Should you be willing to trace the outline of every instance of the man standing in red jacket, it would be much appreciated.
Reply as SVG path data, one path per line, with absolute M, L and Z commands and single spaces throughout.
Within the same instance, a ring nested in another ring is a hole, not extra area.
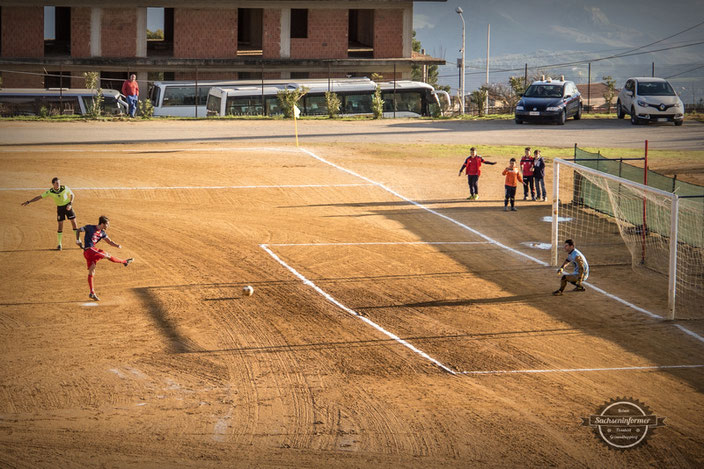
M 458 177 L 461 175 L 463 170 L 466 172 L 468 179 L 468 183 L 470 190 L 470 195 L 467 200 L 479 200 L 478 187 L 478 180 L 481 173 L 481 166 L 483 162 L 489 165 L 493 165 L 497 162 L 490 162 L 477 155 L 476 149 L 473 146 L 470 150 L 470 156 L 467 157 L 459 171 Z
M 531 200 L 535 201 L 535 190 L 533 174 L 534 168 L 533 169 L 534 159 L 531 155 L 531 148 L 526 146 L 525 151 L 525 155 L 521 158 L 520 162 L 523 178 L 524 199 L 522 200 L 527 200 L 528 196 L 528 189 L 530 185 Z
M 139 86 L 135 74 L 131 74 L 129 80 L 124 81 L 122 88 L 122 94 L 126 96 L 129 108 L 128 110 L 130 117 L 134 118 L 136 113 L 138 98 L 139 100 Z

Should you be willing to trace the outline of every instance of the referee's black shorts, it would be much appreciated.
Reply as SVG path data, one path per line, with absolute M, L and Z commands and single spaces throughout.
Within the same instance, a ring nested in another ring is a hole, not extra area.
M 66 207 L 71 204 L 66 204 L 68 205 L 61 206 L 57 206 L 57 221 L 63 221 L 66 219 L 72 220 L 76 218 L 76 215 L 73 209 L 73 208 L 69 210 L 68 211 Z

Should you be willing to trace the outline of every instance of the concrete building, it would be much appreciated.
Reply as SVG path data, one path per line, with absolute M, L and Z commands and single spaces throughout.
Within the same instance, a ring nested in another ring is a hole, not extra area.
M 118 87 L 129 73 L 136 73 L 139 81 L 161 79 L 174 80 L 312 78 L 362 76 L 378 73 L 386 78 L 409 79 L 412 65 L 442 65 L 445 61 L 412 52 L 413 0 L 377 0 L 373 1 L 335 0 L 270 0 L 248 1 L 226 0 L 161 0 L 152 5 L 139 0 L 82 0 L 49 2 L 37 0 L 0 0 L 0 69 L 4 87 L 84 87 L 83 71 L 100 72 L 104 87 Z M 148 15 L 157 15 L 163 32 L 157 37 L 147 31 Z

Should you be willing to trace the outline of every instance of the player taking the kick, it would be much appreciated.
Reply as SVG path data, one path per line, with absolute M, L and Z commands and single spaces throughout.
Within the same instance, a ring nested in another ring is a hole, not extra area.
M 26 206 L 45 197 L 49 197 L 57 204 L 57 223 L 58 221 L 57 237 L 58 243 L 57 250 L 62 250 L 62 229 L 64 221 L 67 217 L 72 224 L 74 232 L 77 232 L 77 228 L 76 215 L 73 208 L 74 193 L 66 186 L 61 185 L 58 177 L 52 178 L 52 187 L 43 193 L 33 198 L 22 203 L 22 206 Z
M 584 255 L 574 247 L 574 243 L 572 239 L 567 239 L 564 244 L 564 249 L 569 254 L 558 271 L 558 274 L 564 274 L 561 278 L 561 287 L 552 294 L 556 296 L 561 296 L 568 282 L 575 285 L 574 291 L 580 291 L 582 292 L 586 290 L 582 283 L 589 277 L 589 265 Z M 564 268 L 570 264 L 574 265 L 574 270 L 570 273 L 565 273 Z
M 104 258 L 112 262 L 122 264 L 126 267 L 135 259 L 131 258 L 124 260 L 115 257 L 102 250 L 95 247 L 100 240 L 105 239 L 107 243 L 116 248 L 120 249 L 121 245 L 115 243 L 107 236 L 106 232 L 110 223 L 108 217 L 100 215 L 98 225 L 86 225 L 77 230 L 76 237 L 76 243 L 84 249 L 84 258 L 86 259 L 88 271 L 88 282 L 90 289 L 89 297 L 96 301 L 100 301 L 95 293 L 93 279 L 96 265 L 98 261 Z M 80 239 L 80 232 L 85 232 L 84 241 L 82 246 Z

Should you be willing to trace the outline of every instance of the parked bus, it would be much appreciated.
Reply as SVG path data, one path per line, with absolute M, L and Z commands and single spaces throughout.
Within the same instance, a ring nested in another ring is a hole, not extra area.
M 206 117 L 206 104 L 208 93 L 211 87 L 232 87 L 242 85 L 243 81 L 213 80 L 205 80 L 196 82 L 192 81 L 158 81 L 153 84 L 149 92 L 149 98 L 154 108 L 154 116 L 199 117 Z
M 263 87 L 250 85 L 230 87 L 214 87 L 210 89 L 207 101 L 207 116 L 276 115 L 282 113 L 277 97 L 278 91 L 285 89 L 295 89 L 304 86 L 309 89 L 298 105 L 303 116 L 327 115 L 325 93 L 329 90 L 335 92 L 341 100 L 340 115 L 365 115 L 372 114 L 372 97 L 378 84 L 368 79 L 329 80 L 320 80 L 300 80 L 269 84 Z M 380 83 L 384 108 L 384 117 L 415 117 L 432 115 L 435 111 L 434 106 L 440 106 L 438 96 L 432 86 L 424 83 L 408 81 Z
M 0 116 L 26 116 L 41 115 L 43 107 L 48 115 L 83 115 L 87 114 L 96 93 L 93 89 L 40 89 L 6 88 L 0 90 Z M 104 115 L 121 115 L 127 113 L 127 104 L 124 96 L 115 90 L 104 89 L 102 108 Z

